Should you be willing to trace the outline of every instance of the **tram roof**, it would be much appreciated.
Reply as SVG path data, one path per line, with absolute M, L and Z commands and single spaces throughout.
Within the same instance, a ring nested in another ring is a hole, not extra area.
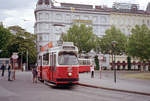
M 66 51 L 76 51 L 74 52 L 78 53 L 78 48 L 75 46 L 74 46 L 73 42 L 64 42 L 60 45 L 58 45 L 54 47 L 50 48 L 46 51 L 40 52 L 39 55 L 40 56 L 44 54 L 49 52 L 53 52 Z

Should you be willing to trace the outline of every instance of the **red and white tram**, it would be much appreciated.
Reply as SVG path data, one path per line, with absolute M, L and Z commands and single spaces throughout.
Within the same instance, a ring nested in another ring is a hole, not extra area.
M 86 72 L 90 72 L 90 70 L 92 63 L 92 59 L 80 58 L 78 58 L 79 62 L 79 73 Z
M 51 48 L 47 51 L 43 52 L 40 53 L 38 59 L 38 69 L 37 67 L 38 73 L 38 79 L 43 80 L 41 81 L 46 81 L 50 83 L 52 83 L 58 85 L 65 84 L 69 84 L 73 85 L 78 83 L 79 77 L 79 65 L 77 56 L 78 52 L 78 48 L 77 47 L 72 44 L 74 43 L 69 42 L 65 42 L 60 46 L 56 46 L 58 47 Z

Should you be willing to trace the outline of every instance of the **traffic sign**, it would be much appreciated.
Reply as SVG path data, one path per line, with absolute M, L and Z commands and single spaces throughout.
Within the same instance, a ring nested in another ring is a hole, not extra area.
M 18 53 L 13 53 L 12 58 L 14 59 L 18 59 Z

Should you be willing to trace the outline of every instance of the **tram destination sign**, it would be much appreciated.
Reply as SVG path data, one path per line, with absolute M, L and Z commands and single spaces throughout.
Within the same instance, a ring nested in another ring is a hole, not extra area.
M 63 49 L 66 50 L 75 50 L 75 47 L 73 46 L 63 46 Z

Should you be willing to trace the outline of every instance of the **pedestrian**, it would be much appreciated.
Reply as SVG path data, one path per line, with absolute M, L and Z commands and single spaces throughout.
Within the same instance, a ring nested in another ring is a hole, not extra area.
M 24 62 L 23 67 L 23 71 L 25 71 L 25 70 L 26 66 L 25 68 L 26 64 Z
M 8 81 L 13 81 L 9 78 L 11 77 L 12 66 L 9 62 L 8 71 Z
M 94 64 L 92 64 L 91 67 L 91 78 L 94 78 Z
M 32 68 L 33 80 L 32 78 L 33 82 L 33 83 L 37 83 L 37 73 L 38 75 L 37 70 L 34 66 L 34 68 Z
M 4 76 L 5 68 L 6 68 L 4 62 L 1 67 L 2 72 L 2 76 Z
M 13 80 L 17 79 L 15 77 L 15 67 L 16 66 L 12 65 L 12 73 L 11 71 L 12 75 L 12 80 Z

